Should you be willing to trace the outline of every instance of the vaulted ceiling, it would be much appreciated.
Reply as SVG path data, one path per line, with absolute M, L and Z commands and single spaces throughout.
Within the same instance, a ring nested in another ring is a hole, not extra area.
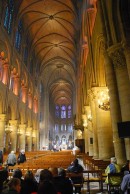
M 78 56 L 79 28 L 78 10 L 77 5 L 77 0 L 73 1 L 74 0 L 22 0 L 19 11 L 18 18 L 22 20 L 24 24 L 26 35 L 30 37 L 31 43 L 30 48 L 32 53 L 34 52 L 38 61 L 38 65 L 40 65 L 40 74 L 43 84 L 45 88 L 49 88 L 49 92 L 51 100 L 56 104 L 68 104 L 72 103 L 73 97 L 73 91 L 75 90 L 76 72 L 78 61 L 77 62 Z

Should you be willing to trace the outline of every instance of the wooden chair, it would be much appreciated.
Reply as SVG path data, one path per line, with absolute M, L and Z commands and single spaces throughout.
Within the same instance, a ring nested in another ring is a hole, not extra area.
M 84 181 L 83 177 L 83 173 L 67 173 L 67 177 L 69 177 L 71 179 L 73 186 L 75 190 L 75 193 L 81 193 L 81 188 L 83 187 Z
M 102 191 L 103 191 L 103 186 L 102 171 L 100 170 L 85 170 L 84 173 L 84 184 L 86 181 L 87 185 L 87 190 L 90 194 L 90 185 L 92 182 L 96 182 L 99 183 L 99 190 Z
M 123 178 L 123 174 L 121 173 L 109 173 L 108 176 L 108 180 L 107 189 L 109 194 L 112 192 L 110 191 L 115 191 L 116 190 L 120 191 L 120 186 Z M 114 184 L 111 182 L 116 182 Z

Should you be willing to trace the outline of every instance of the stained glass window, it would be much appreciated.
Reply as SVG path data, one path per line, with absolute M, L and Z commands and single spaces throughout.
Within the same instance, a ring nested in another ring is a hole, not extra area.
M 12 23 L 13 19 L 14 7 L 14 0 L 8 0 L 7 2 L 7 6 L 5 10 L 4 25 L 4 27 L 8 30 L 6 31 L 10 34 L 12 30 Z
M 68 118 L 71 118 L 72 116 L 71 105 L 69 105 L 68 108 Z
M 64 118 L 66 118 L 66 106 L 62 105 L 61 108 L 61 116 L 62 120 Z
M 15 46 L 18 50 L 19 51 L 20 51 L 21 45 L 22 31 L 22 22 L 20 21 L 18 25 L 18 27 L 16 33 L 15 42 Z
M 55 110 L 55 115 L 58 119 L 60 115 L 60 109 L 58 105 L 56 105 Z

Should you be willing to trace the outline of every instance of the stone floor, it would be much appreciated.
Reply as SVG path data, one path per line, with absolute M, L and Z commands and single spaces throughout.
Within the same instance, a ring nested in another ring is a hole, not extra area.
M 99 189 L 99 184 L 97 183 L 90 183 L 90 185 L 91 189 L 89 193 L 87 190 L 87 188 L 85 184 L 84 183 L 84 187 L 82 189 L 81 194 L 108 194 L 106 184 L 103 185 L 103 191 L 102 193 Z

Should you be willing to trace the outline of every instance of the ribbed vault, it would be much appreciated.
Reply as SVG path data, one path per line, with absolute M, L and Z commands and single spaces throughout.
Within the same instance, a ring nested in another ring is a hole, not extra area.
M 30 45 L 30 52 L 35 53 L 36 58 L 40 69 L 40 74 L 43 83 L 46 88 L 49 88 L 49 92 L 50 96 L 54 103 L 59 104 L 71 104 L 73 97 L 73 92 L 72 92 L 75 88 L 75 76 L 77 64 L 77 52 L 78 44 L 77 46 L 78 38 L 78 16 L 76 2 L 76 0 L 74 4 L 72 0 L 23 0 L 20 6 L 18 17 L 18 20 L 22 19 L 25 29 L 25 34 L 29 37 Z

